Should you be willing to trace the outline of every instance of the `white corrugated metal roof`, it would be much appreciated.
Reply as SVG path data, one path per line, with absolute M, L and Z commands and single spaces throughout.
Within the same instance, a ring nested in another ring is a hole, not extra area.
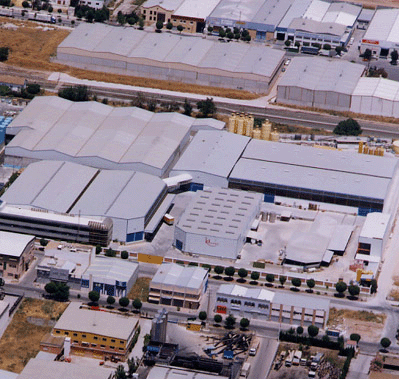
M 232 284 L 222 284 L 217 291 L 217 295 L 218 294 L 224 295 L 223 294 L 254 299 L 259 300 L 265 300 L 273 303 L 273 300 L 275 293 L 269 290 L 261 289 L 250 288 L 238 285 Z
M 149 8 L 157 6 L 161 7 L 166 10 L 173 11 L 177 9 L 183 1 L 184 0 L 148 0 L 144 2 L 141 7 L 144 8 Z
M 379 213 L 375 213 L 369 213 L 367 216 L 360 233 L 360 237 L 375 239 L 383 239 L 387 231 L 391 214 Z
M 2 231 L 0 231 L 0 254 L 3 255 L 15 257 L 20 257 L 26 247 L 36 236 L 31 235 L 14 233 Z
M 208 17 L 220 0 L 211 0 L 203 1 L 199 2 L 198 0 L 184 0 L 182 4 L 176 10 L 172 15 L 184 17 L 193 18 L 204 20 Z
M 309 19 L 317 21 L 322 21 L 323 18 L 331 4 L 330 1 L 317 0 L 313 0 L 312 2 L 307 9 L 303 17 Z
M 386 41 L 394 43 L 399 43 L 399 9 L 393 8 L 387 9 L 377 9 L 373 17 L 363 38 L 363 40 L 379 41 L 380 42 Z
M 166 367 L 156 366 L 152 367 L 148 375 L 147 379 L 229 379 L 224 376 L 220 376 L 216 374 L 206 373 L 192 370 L 173 367 Z
M 207 275 L 207 270 L 201 267 L 189 266 L 186 267 L 178 264 L 170 263 L 163 263 L 158 269 L 152 280 L 152 283 L 160 285 L 164 285 L 188 288 L 195 289 L 200 289 Z

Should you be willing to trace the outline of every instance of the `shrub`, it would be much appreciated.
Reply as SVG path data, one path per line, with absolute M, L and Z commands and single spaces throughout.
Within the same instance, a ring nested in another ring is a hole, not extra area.
M 95 251 L 96 255 L 100 254 L 102 250 L 102 247 L 99 245 L 97 245 L 95 249 Z
M 297 288 L 301 286 L 302 283 L 300 279 L 298 278 L 292 278 L 291 282 L 293 286 Z
M 225 320 L 225 322 L 226 328 L 230 329 L 234 328 L 236 321 L 235 317 L 231 315 L 229 315 Z
M 207 318 L 207 313 L 204 311 L 200 311 L 199 314 L 199 316 L 198 316 L 201 321 L 205 321 Z
M 108 296 L 106 301 L 107 301 L 108 304 L 112 306 L 115 302 L 116 301 L 114 297 L 112 296 Z
M 381 339 L 380 342 L 381 346 L 385 349 L 389 347 L 391 344 L 391 342 L 389 338 L 385 337 Z
M 136 298 L 136 300 L 135 298 L 132 304 L 133 306 L 136 310 L 140 310 L 142 307 L 142 303 L 140 299 Z
M 251 274 L 251 279 L 255 281 L 257 281 L 259 279 L 260 275 L 260 273 L 256 271 L 252 271 Z
M 356 333 L 352 333 L 350 336 L 350 340 L 358 342 L 360 341 L 361 337 L 360 335 Z
M 246 269 L 242 268 L 240 268 L 237 273 L 238 273 L 238 276 L 242 279 L 243 279 L 248 276 L 248 271 Z
M 302 335 L 304 331 L 303 327 L 302 326 L 298 326 L 296 330 L 296 332 L 298 335 Z
M 91 302 L 95 303 L 99 301 L 100 297 L 100 293 L 96 291 L 90 291 L 88 295 L 89 298 Z
M 235 268 L 232 266 L 228 266 L 230 267 L 226 267 L 224 271 L 225 275 L 230 276 L 228 277 L 233 277 L 235 272 Z
M 224 274 L 223 273 L 224 271 L 224 267 L 222 266 L 215 266 L 214 268 L 214 272 L 218 275 Z
M 108 248 L 105 252 L 105 256 L 110 257 L 115 257 L 116 255 L 116 251 L 111 248 Z
M 126 297 L 121 297 L 119 300 L 119 305 L 124 308 L 128 306 L 130 302 L 130 300 Z
M 314 325 L 310 325 L 308 328 L 308 332 L 309 336 L 313 338 L 317 336 L 319 332 L 319 328 L 318 327 Z
M 222 317 L 220 314 L 216 314 L 214 317 L 214 319 L 215 323 L 219 323 L 217 324 L 221 323 L 223 318 Z
M 244 329 L 248 328 L 250 324 L 250 321 L 246 318 L 242 318 L 240 321 L 240 327 Z
M 280 275 L 279 280 L 282 286 L 284 286 L 285 281 L 286 283 L 287 277 L 285 276 L 281 276 Z
M 348 290 L 351 296 L 354 297 L 358 296 L 360 292 L 360 287 L 356 285 L 350 285 L 348 288 Z
M 336 290 L 338 293 L 344 295 L 342 294 L 346 291 L 347 287 L 347 284 L 345 282 L 341 281 L 339 283 L 338 281 L 335 285 Z
M 121 258 L 124 259 L 128 259 L 129 255 L 128 251 L 125 250 L 121 252 Z

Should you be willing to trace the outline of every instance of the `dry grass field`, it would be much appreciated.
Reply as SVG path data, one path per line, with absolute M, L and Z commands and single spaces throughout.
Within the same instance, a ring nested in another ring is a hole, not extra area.
M 149 285 L 151 281 L 151 277 L 141 277 L 136 280 L 136 282 L 130 291 L 127 297 L 133 300 L 137 298 L 141 300 L 143 302 L 147 302 L 149 291 Z
M 77 78 L 145 87 L 199 94 L 210 96 L 216 96 L 248 100 L 260 97 L 260 95 L 245 91 L 196 85 L 138 77 L 119 75 L 79 69 L 56 63 L 50 61 L 50 58 L 55 56 L 57 47 L 69 34 L 68 30 L 57 28 L 49 25 L 45 31 L 43 25 L 33 22 L 21 21 L 0 17 L 0 46 L 6 46 L 10 47 L 11 51 L 7 64 L 27 69 L 31 69 L 50 72 L 55 71 L 67 73 Z M 19 27 L 15 30 L 4 28 L 4 25 L 11 23 Z
M 48 321 L 56 321 L 68 305 L 67 303 L 59 303 L 54 301 L 25 298 L 20 305 L 0 341 L 0 369 L 20 373 L 31 357 L 35 357 L 39 350 L 40 342 L 44 335 L 52 330 L 52 326 L 48 325 Z M 35 319 L 35 324 L 31 321 Z

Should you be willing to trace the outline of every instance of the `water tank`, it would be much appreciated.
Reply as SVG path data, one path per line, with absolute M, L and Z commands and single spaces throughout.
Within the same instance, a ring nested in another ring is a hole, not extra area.
M 271 127 L 272 125 L 270 121 L 269 120 L 265 120 L 262 124 L 262 139 L 265 140 L 271 140 Z
M 399 140 L 397 140 L 393 142 L 392 147 L 395 153 L 398 154 L 399 154 Z
M 271 141 L 276 142 L 280 141 L 279 140 L 279 133 L 277 131 L 273 131 L 271 134 Z
M 261 214 L 261 219 L 264 223 L 265 222 L 268 220 L 268 216 L 269 216 L 268 212 L 264 211 L 262 211 Z
M 269 215 L 269 219 L 270 223 L 274 223 L 276 219 L 276 213 L 274 212 L 270 212 Z
M 245 135 L 249 137 L 253 136 L 252 135 L 253 130 L 254 126 L 254 120 L 253 116 L 249 115 L 246 119 L 245 124 L 246 122 L 245 129 Z
M 237 129 L 236 133 L 242 135 L 244 135 L 244 118 L 241 114 L 237 119 Z

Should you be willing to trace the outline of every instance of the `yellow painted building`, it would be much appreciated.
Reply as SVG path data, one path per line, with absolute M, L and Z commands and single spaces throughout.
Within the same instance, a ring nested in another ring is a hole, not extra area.
M 121 360 L 125 359 L 127 355 L 135 334 L 139 325 L 139 318 L 129 315 L 120 315 L 109 312 L 82 308 L 79 303 L 71 303 L 65 311 L 55 326 L 52 332 L 53 336 L 59 336 L 70 337 L 71 341 L 71 353 L 77 355 L 90 356 L 101 359 L 105 359 L 105 357 L 115 357 Z

